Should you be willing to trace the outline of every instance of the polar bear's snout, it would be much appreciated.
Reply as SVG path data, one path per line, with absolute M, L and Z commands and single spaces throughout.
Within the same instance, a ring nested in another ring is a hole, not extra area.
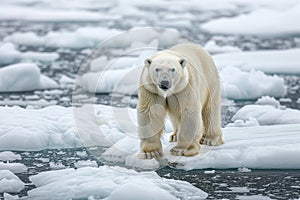
M 171 88 L 172 84 L 172 80 L 169 74 L 167 73 L 162 73 L 160 77 L 159 76 L 158 84 L 159 88 L 165 90 L 169 90 L 167 89 Z

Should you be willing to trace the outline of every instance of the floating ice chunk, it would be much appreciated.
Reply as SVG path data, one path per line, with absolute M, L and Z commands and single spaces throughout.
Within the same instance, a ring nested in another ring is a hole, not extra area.
M 103 41 L 109 38 L 121 33 L 121 31 L 114 29 L 108 29 L 101 27 L 83 27 L 71 32 L 70 31 L 54 32 L 53 31 L 48 33 L 44 36 L 39 36 L 32 32 L 18 33 L 13 33 L 12 35 L 8 36 L 3 40 L 9 41 L 15 44 L 21 45 L 34 46 L 39 46 L 54 48 L 67 48 L 78 49 L 94 47 Z
M 300 111 L 295 109 L 290 109 L 290 108 L 283 110 L 272 107 L 274 106 L 264 105 L 247 105 L 238 110 L 237 113 L 233 116 L 232 120 L 246 120 L 250 118 L 254 118 L 258 121 L 260 125 L 265 125 L 284 124 L 299 124 L 300 122 Z
M 234 66 L 239 68 L 245 71 L 249 71 L 255 69 L 267 73 L 276 74 L 300 74 L 299 62 L 300 48 L 294 48 L 296 49 L 278 50 L 267 50 L 255 51 L 235 52 L 218 54 L 213 56 L 216 66 L 220 69 L 230 66 Z
M 22 159 L 20 155 L 18 154 L 16 154 L 10 151 L 3 151 L 5 152 L 0 152 L 0 160 L 5 161 L 9 161 L 20 160 Z
M 59 83 L 64 85 L 69 84 L 74 84 L 75 82 L 75 80 L 74 79 L 64 75 L 62 75 L 59 81 Z
M 23 60 L 30 61 L 38 61 L 48 63 L 52 62 L 58 59 L 59 58 L 59 54 L 55 53 L 41 52 L 36 52 L 28 51 L 24 53 L 23 53 L 21 57 L 22 57 Z
M 240 172 L 244 172 L 247 173 L 251 172 L 251 169 L 244 167 L 240 167 L 242 168 L 238 168 L 239 173 Z
M 10 171 L 8 170 L 0 170 L 0 193 L 8 192 L 11 193 L 15 193 L 19 192 L 23 189 L 24 189 L 25 184 L 15 175 Z
M 109 148 L 102 154 L 102 158 L 107 161 L 114 162 L 123 162 L 123 164 L 126 160 L 126 157 L 135 153 L 138 152 L 139 148 L 139 141 L 137 138 L 133 138 L 129 136 L 127 136 L 120 140 Z M 127 161 L 130 162 L 130 160 Z
M 61 169 L 65 169 L 66 167 L 63 163 L 59 162 L 55 163 L 56 162 L 51 162 L 49 163 L 50 169 L 57 170 Z
M 247 196 L 241 195 L 237 195 L 237 196 L 236 198 L 240 200 L 271 200 L 273 199 L 267 196 L 264 196 L 260 194 L 258 195 L 251 195 Z
M 88 11 L 84 10 L 70 9 L 71 10 L 65 9 L 50 9 L 46 6 L 42 8 L 33 6 L 28 6 L 6 5 L 2 5 L 0 9 L 1 14 L 0 19 L 5 20 L 12 20 L 31 21 L 54 22 L 64 22 L 68 21 L 75 22 L 73 21 L 84 22 L 94 21 L 98 22 L 104 20 L 112 20 L 119 19 L 121 16 L 113 15 L 104 15 L 98 12 Z
M 96 161 L 91 161 L 79 160 L 81 161 L 77 161 L 74 165 L 78 170 L 78 168 L 89 167 L 98 167 L 98 165 Z
M 53 80 L 48 77 L 45 76 L 40 74 L 40 71 L 36 64 L 30 63 L 19 63 L 21 64 L 16 64 L 7 66 L 0 69 L 0 91 L 3 92 L 29 91 L 31 91 L 37 89 L 43 89 L 54 88 L 58 87 L 58 84 Z
M 295 34 L 299 33 L 300 29 L 297 23 L 294 19 L 300 18 L 300 5 L 296 5 L 291 7 L 291 8 L 278 10 L 263 8 L 255 10 L 249 13 L 240 15 L 235 17 L 214 19 L 205 23 L 201 25 L 201 28 L 205 30 L 213 33 L 232 34 L 251 34 L 272 35 Z M 255 26 L 251 26 L 251 24 L 255 24 Z
M 98 168 L 90 167 L 86 167 L 75 170 L 73 169 L 67 169 L 55 171 L 43 172 L 29 178 L 37 188 L 36 188 L 28 192 L 28 198 L 33 200 L 38 199 L 38 200 L 49 199 L 70 199 L 75 198 L 86 199 L 92 195 L 95 199 L 119 199 L 122 197 L 132 199 L 132 194 L 136 195 L 133 199 L 143 199 L 147 198 L 158 199 L 204 199 L 208 196 L 208 194 L 186 182 L 161 178 L 154 172 L 138 172 L 119 167 L 114 167 L 102 166 Z
M 27 167 L 23 164 L 19 163 L 6 163 L 0 162 L 0 170 L 8 170 L 14 173 L 22 173 L 27 171 Z
M 215 172 L 215 170 L 207 170 L 203 172 L 205 173 L 203 174 L 214 174 Z
M 234 67 L 228 67 L 221 70 L 220 73 L 221 78 L 225 92 L 225 97 L 231 99 L 254 99 L 266 95 L 277 97 L 281 97 L 285 95 L 287 91 L 283 78 L 281 78 L 275 75 L 273 76 L 267 75 L 260 71 L 252 70 L 248 72 L 243 71 L 238 68 Z
M 139 159 L 137 155 L 135 154 L 134 154 L 126 157 L 125 165 L 131 167 L 142 169 L 149 170 L 155 170 L 159 168 L 160 164 L 155 158 L 149 159 Z
M 241 49 L 237 47 L 227 45 L 221 46 L 217 45 L 215 41 L 214 40 L 210 40 L 204 45 L 204 49 L 206 49 L 209 53 L 213 54 L 227 52 L 237 52 L 241 51 Z
M 18 195 L 11 195 L 7 193 L 5 193 L 3 194 L 4 200 L 16 200 L 20 199 Z
M 21 52 L 15 49 L 14 45 L 11 43 L 3 43 L 5 44 L 0 44 L 0 64 L 3 65 L 11 64 L 17 62 L 21 59 Z
M 276 108 L 279 108 L 280 106 L 280 102 L 273 97 L 268 96 L 264 96 L 260 98 L 255 102 L 255 104 L 260 105 L 270 105 Z
M 260 126 L 260 125 L 256 118 L 250 117 L 248 118 L 250 119 L 244 120 L 239 120 L 241 119 L 235 120 L 233 124 L 231 123 L 226 126 L 227 127 L 245 127 L 256 126 Z

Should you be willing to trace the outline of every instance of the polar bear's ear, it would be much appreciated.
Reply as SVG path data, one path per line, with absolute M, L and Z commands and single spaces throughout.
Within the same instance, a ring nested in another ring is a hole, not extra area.
M 152 61 L 150 58 L 147 58 L 144 62 L 145 66 L 148 67 L 151 65 Z
M 185 59 L 184 60 L 183 58 L 179 60 L 180 65 L 184 68 L 185 67 L 187 63 Z

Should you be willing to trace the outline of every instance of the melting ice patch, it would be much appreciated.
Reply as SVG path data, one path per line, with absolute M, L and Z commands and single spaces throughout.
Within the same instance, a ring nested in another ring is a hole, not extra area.
M 116 200 L 121 198 L 126 199 L 166 199 L 170 200 L 181 199 L 205 199 L 208 195 L 208 194 L 186 182 L 182 181 L 167 179 L 162 178 L 154 172 L 138 172 L 119 167 L 113 167 L 103 166 L 98 168 L 88 167 L 84 167 L 76 170 L 72 169 L 67 169 L 55 171 L 43 172 L 37 175 L 29 177 L 36 188 L 28 192 L 28 199 L 36 199 L 40 200 L 47 199 L 70 199 L 74 198 L 85 199 L 90 198 Z

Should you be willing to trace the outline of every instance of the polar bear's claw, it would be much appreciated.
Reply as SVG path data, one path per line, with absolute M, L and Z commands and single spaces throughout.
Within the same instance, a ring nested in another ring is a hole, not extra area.
M 154 159 L 152 158 L 158 159 L 163 156 L 163 154 L 161 150 L 157 151 L 143 152 L 141 152 L 139 153 L 138 156 L 139 159 Z

